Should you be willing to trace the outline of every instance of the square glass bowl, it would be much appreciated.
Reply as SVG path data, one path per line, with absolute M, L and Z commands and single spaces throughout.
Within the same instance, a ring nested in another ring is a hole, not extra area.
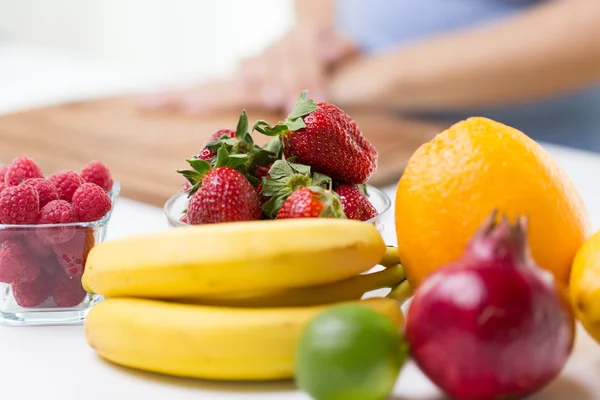
M 100 295 L 86 292 L 82 286 L 81 279 L 88 253 L 96 245 L 104 241 L 108 224 L 120 193 L 120 183 L 115 181 L 109 195 L 112 201 L 112 208 L 101 220 L 92 222 L 45 225 L 0 225 L 0 261 L 2 267 L 0 271 L 0 323 L 11 325 L 46 325 L 77 324 L 84 321 L 91 307 L 100 301 Z

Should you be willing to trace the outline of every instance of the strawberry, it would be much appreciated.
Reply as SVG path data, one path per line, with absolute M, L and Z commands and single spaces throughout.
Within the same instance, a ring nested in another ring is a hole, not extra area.
M 265 121 L 257 121 L 253 129 L 267 135 L 281 137 L 283 148 L 283 152 L 286 158 L 296 157 L 296 162 L 311 166 L 314 171 L 322 173 L 339 182 L 355 184 L 365 183 L 376 171 L 378 154 L 375 148 L 363 135 L 356 123 L 343 111 L 335 105 L 324 102 L 316 103 L 312 100 L 306 98 L 306 92 L 302 92 L 294 109 L 283 122 L 273 127 Z
M 212 223 L 257 220 L 262 218 L 262 212 L 259 202 L 259 197 L 255 188 L 245 176 L 235 168 L 243 164 L 246 157 L 229 156 L 227 151 L 223 147 L 218 150 L 216 164 L 214 168 L 206 161 L 198 159 L 187 160 L 194 170 L 179 171 L 191 182 L 192 186 L 189 192 L 189 202 L 186 215 L 187 223 L 194 225 Z
M 257 187 L 260 182 L 260 177 L 256 177 L 266 168 L 276 160 L 281 157 L 281 145 L 279 140 L 269 143 L 265 146 L 261 147 L 255 144 L 248 130 L 248 119 L 245 111 L 243 110 L 240 115 L 235 132 L 227 129 L 218 131 L 211 137 L 211 142 L 207 143 L 200 153 L 196 158 L 206 161 L 213 167 L 216 165 L 219 149 L 224 148 L 231 157 L 238 157 L 244 161 L 235 167 L 248 178 L 254 187 Z
M 267 177 L 263 178 L 262 191 L 262 196 L 269 199 L 262 205 L 263 210 L 267 217 L 274 218 L 278 213 L 281 206 L 292 193 L 301 188 L 311 186 L 323 187 L 332 185 L 330 178 L 322 174 L 315 173 L 311 173 L 311 167 L 304 165 L 295 163 L 289 160 L 285 161 L 281 160 L 277 160 L 272 166 Z
M 230 167 L 220 167 L 212 170 L 205 174 L 202 180 L 202 185 L 189 201 L 187 216 L 189 223 L 193 225 L 211 223 L 258 220 L 262 217 L 258 196 L 254 188 L 240 172 Z
M 228 129 L 221 129 L 214 133 L 211 137 L 210 143 L 217 141 L 221 139 L 231 139 L 236 137 L 235 131 Z M 203 160 L 209 162 L 215 157 L 217 153 L 207 147 L 208 143 L 207 143 L 198 154 L 198 158 Z
M 343 207 L 344 212 L 348 219 L 354 219 L 364 221 L 368 220 L 374 217 L 378 214 L 376 209 L 371 203 L 368 198 L 365 191 L 358 185 L 341 184 L 334 188 L 334 190 L 339 196 Z
M 277 214 L 276 219 L 295 218 L 345 218 L 340 199 L 334 194 L 319 187 L 303 187 L 292 193 L 285 201 Z

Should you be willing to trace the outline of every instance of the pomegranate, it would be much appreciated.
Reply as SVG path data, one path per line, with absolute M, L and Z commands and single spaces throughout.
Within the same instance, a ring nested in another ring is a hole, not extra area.
M 453 398 L 460 400 L 475 400 L 520 398 L 541 389 L 560 373 L 572 350 L 574 339 L 574 318 L 564 295 L 556 284 L 551 273 L 538 267 L 530 255 L 527 243 L 526 218 L 520 217 L 513 226 L 505 217 L 496 225 L 496 212 L 493 212 L 472 238 L 461 257 L 431 274 L 416 291 L 407 315 L 406 333 L 413 357 L 421 369 L 440 389 Z

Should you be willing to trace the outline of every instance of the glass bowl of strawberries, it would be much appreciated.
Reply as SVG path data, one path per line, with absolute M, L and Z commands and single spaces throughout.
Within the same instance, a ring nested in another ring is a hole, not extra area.
M 165 203 L 164 212 L 169 223 L 175 227 L 181 226 L 269 219 L 298 218 L 349 218 L 375 224 L 383 232 L 390 213 L 391 201 L 384 192 L 367 184 L 377 169 L 378 150 L 362 133 L 355 121 L 336 105 L 322 102 L 317 103 L 307 97 L 306 92 L 301 92 L 293 111 L 282 121 L 273 126 L 262 120 L 249 124 L 246 112 L 242 111 L 235 129 L 221 129 L 212 134 L 195 155 L 186 160 L 190 168 L 177 170 L 187 181 L 183 188 Z
M 81 323 L 92 306 L 100 301 L 100 296 L 86 291 L 82 285 L 81 279 L 89 251 L 104 240 L 114 205 L 120 194 L 120 183 L 113 180 L 107 167 L 99 161 L 92 161 L 79 172 L 63 170 L 46 178 L 35 161 L 27 157 L 19 157 L 0 169 L 0 322 L 9 325 L 48 325 Z

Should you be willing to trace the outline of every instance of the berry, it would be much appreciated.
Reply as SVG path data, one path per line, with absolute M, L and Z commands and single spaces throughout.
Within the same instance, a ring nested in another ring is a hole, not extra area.
M 18 305 L 25 308 L 29 308 L 38 306 L 46 301 L 51 296 L 53 287 L 53 278 L 44 271 L 42 270 L 35 280 L 28 282 L 15 282 L 12 287 L 14 297 Z
M 2 182 L 0 182 L 0 192 L 2 192 L 6 187 L 6 185 Z
M 326 191 L 319 187 L 305 187 L 299 189 L 294 192 L 285 200 L 276 216 L 276 219 L 295 218 L 345 218 L 339 198 L 333 193 Z
M 365 193 L 360 190 L 357 185 L 341 184 L 333 190 L 339 195 L 343 208 L 345 214 L 348 219 L 352 219 L 364 221 L 368 220 L 374 217 L 378 214 L 375 208 L 368 199 Z
M 53 183 L 57 190 L 59 197 L 59 199 L 71 202 L 73 195 L 78 188 L 84 183 L 82 178 L 74 172 L 65 170 L 66 171 L 61 171 L 49 177 L 48 180 Z
M 271 136 L 280 135 L 283 143 L 283 152 L 286 158 L 297 157 L 295 162 L 308 165 L 316 172 L 325 174 L 336 181 L 347 183 L 360 184 L 364 183 L 376 172 L 378 155 L 374 146 L 365 138 L 355 122 L 343 111 L 334 105 L 323 102 L 317 103 L 307 99 L 304 91 L 297 102 L 296 107 L 283 123 L 273 127 L 264 121 L 258 121 L 253 128 L 260 132 Z
M 187 224 L 188 224 L 188 218 L 186 213 L 185 215 L 184 215 L 180 218 L 180 222 Z
M 228 167 L 220 167 L 209 171 L 203 176 L 200 188 L 192 196 L 189 201 L 187 215 L 189 223 L 193 225 L 212 223 L 257 220 L 262 218 L 262 211 L 260 207 L 258 194 L 245 176 L 235 169 Z
M 213 142 L 219 140 L 221 136 L 226 135 L 230 138 L 235 138 L 236 136 L 235 131 L 228 129 L 222 129 L 212 134 L 209 142 Z M 205 145 L 199 153 L 198 158 L 208 162 L 210 162 L 216 154 L 216 152 L 209 149 Z
M 324 188 L 331 186 L 331 179 L 323 174 L 319 174 L 311 173 L 311 167 L 282 160 L 277 160 L 272 165 L 261 189 L 261 204 L 266 216 L 270 218 L 275 218 L 281 206 L 288 197 L 298 189 L 311 186 Z
M 73 209 L 77 216 L 80 222 L 87 222 L 98 221 L 108 213 L 112 206 L 111 199 L 101 187 L 92 183 L 84 183 L 73 195 L 72 203 Z
M 4 180 L 6 186 L 14 186 L 18 185 L 23 181 L 29 178 L 43 178 L 44 176 L 40 167 L 31 159 L 27 157 L 19 157 L 14 159 L 7 169 Z
M 54 281 L 53 294 L 54 303 L 60 307 L 73 307 L 79 305 L 84 300 L 87 293 L 83 288 L 80 277 L 70 277 L 63 272 L 65 271 L 60 271 L 56 276 Z
M 52 224 L 64 224 L 77 222 L 78 220 L 72 205 L 64 200 L 53 200 L 41 209 L 38 215 L 38 224 L 45 225 L 36 229 L 36 234 L 43 244 L 48 245 L 63 243 L 69 241 L 75 234 L 75 226 L 61 226 L 53 227 Z
M 11 186 L 4 189 L 0 194 L 0 222 L 7 224 L 32 224 L 36 223 L 39 210 L 39 199 L 37 191 L 30 185 L 22 186 Z
M 10 165 L 5 165 L 1 167 L 0 168 L 0 184 L 4 184 L 6 174 L 8 170 L 9 166 Z
M 113 180 L 111 176 L 110 172 L 107 166 L 101 162 L 94 160 L 85 166 L 81 171 L 80 175 L 84 182 L 93 183 L 99 186 L 108 193 L 110 191 L 113 185 Z
M 0 246 L 0 282 L 11 284 L 18 282 L 30 282 L 37 278 L 40 273 L 40 264 L 36 258 L 31 255 L 21 242 L 9 239 L 3 242 Z
M 63 200 L 54 200 L 42 207 L 38 216 L 38 222 L 41 224 L 73 223 L 78 221 L 73 205 Z
M 23 238 L 24 243 L 28 250 L 30 250 L 36 257 L 40 258 L 44 258 L 49 256 L 53 254 L 53 248 L 45 245 L 38 237 L 39 231 L 34 232 L 26 232 Z
M 51 201 L 59 199 L 58 193 L 54 185 L 49 181 L 43 178 L 29 178 L 21 183 L 20 186 L 27 185 L 32 186 L 38 192 L 39 202 L 40 208 L 44 206 Z
M 56 244 L 53 246 L 54 252 L 57 257 L 58 263 L 61 265 L 68 276 L 80 276 L 83 272 L 88 253 L 94 245 L 94 237 L 91 228 L 86 228 L 84 229 L 78 229 L 72 239 L 68 242 Z
M 269 171 L 273 164 L 269 164 L 268 166 L 264 166 L 258 165 L 255 168 L 254 176 L 260 180 L 264 177 L 269 177 Z

